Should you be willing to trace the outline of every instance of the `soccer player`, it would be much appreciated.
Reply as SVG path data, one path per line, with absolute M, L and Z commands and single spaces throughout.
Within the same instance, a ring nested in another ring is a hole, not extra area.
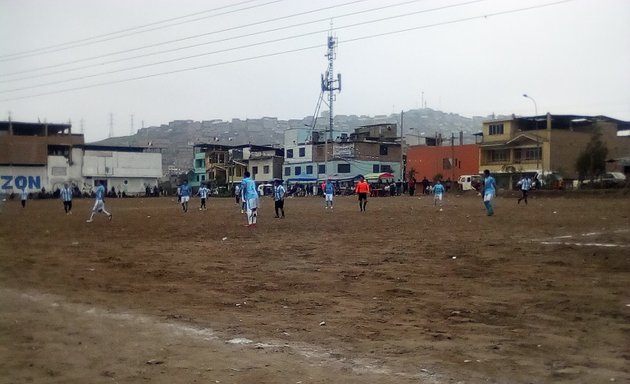
M 201 186 L 198 191 L 197 195 L 199 195 L 201 199 L 201 202 L 199 210 L 207 210 L 206 205 L 206 201 L 209 191 L 205 184 L 201 184 Z
M 517 204 L 520 204 L 521 200 L 525 200 L 524 201 L 527 206 L 528 202 L 527 197 L 528 197 L 528 193 L 532 186 L 532 182 L 530 178 L 524 175 L 520 178 L 522 179 L 517 182 L 517 186 L 520 186 L 520 188 L 522 195 L 518 200 Z
M 64 183 L 64 187 L 61 189 L 60 196 L 63 202 L 63 204 L 66 215 L 68 215 L 72 214 L 72 202 L 73 192 L 71 188 L 69 187 L 68 183 Z
M 99 180 L 96 183 L 97 186 L 95 190 L 96 199 L 90 217 L 87 221 L 89 223 L 92 223 L 94 214 L 98 212 L 101 213 L 101 212 L 107 215 L 110 222 L 112 218 L 112 214 L 106 211 L 104 204 L 105 188 Z
M 27 199 L 28 199 L 28 191 L 24 188 L 23 188 L 20 193 L 21 201 L 22 208 L 25 208 Z
M 361 178 L 355 189 L 355 191 L 358 195 L 359 204 L 360 210 L 364 212 L 366 210 L 367 202 L 367 197 L 370 191 L 370 188 L 368 183 L 362 175 Z
M 284 199 L 286 191 L 282 184 L 281 180 L 274 180 L 274 194 L 275 214 L 275 218 L 279 218 L 279 211 L 282 213 L 281 217 L 283 218 L 285 217 L 284 208 Z
M 251 175 L 249 171 L 245 171 L 244 176 L 241 183 L 241 188 L 243 200 L 246 205 L 246 211 L 248 223 L 246 226 L 251 227 L 256 227 L 257 221 L 257 211 L 259 203 L 259 197 L 254 180 L 251 179 Z
M 333 200 L 334 192 L 335 190 L 334 185 L 330 179 L 327 179 L 327 180 L 324 186 L 324 190 L 326 207 L 324 208 L 329 209 L 327 208 L 333 209 Z
M 439 204 L 440 210 L 442 210 L 442 207 L 443 195 L 445 191 L 445 187 L 444 186 L 439 179 L 438 179 L 433 187 L 434 201 L 434 206 L 438 206 Z
M 192 193 L 191 189 L 186 180 L 185 180 L 181 186 L 180 187 L 181 203 L 183 211 L 183 212 L 187 212 L 188 210 L 188 204 L 190 197 Z
M 485 207 L 487 211 L 487 215 L 491 216 L 495 213 L 492 205 L 492 201 L 496 193 L 496 183 L 494 178 L 490 174 L 490 172 L 487 168 L 484 172 L 484 178 L 482 186 L 482 194 Z

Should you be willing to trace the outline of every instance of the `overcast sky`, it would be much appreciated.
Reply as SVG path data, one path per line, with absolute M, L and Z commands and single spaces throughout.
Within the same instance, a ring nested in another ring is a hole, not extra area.
M 320 75 L 327 70 L 326 41 L 331 24 L 338 41 L 334 71 L 342 74 L 342 89 L 334 105 L 334 114 L 374 115 L 395 113 L 423 106 L 470 117 L 503 114 L 531 115 L 537 113 L 603 115 L 630 121 L 630 0 L 490 0 L 482 1 L 460 0 L 205 0 L 0 0 L 0 120 L 31 121 L 72 122 L 75 132 L 83 126 L 87 142 L 107 138 L 112 113 L 115 137 L 130 134 L 133 114 L 134 131 L 142 126 L 161 125 L 177 119 L 208 120 L 273 116 L 284 119 L 312 116 L 320 93 Z M 525 92 L 535 100 L 523 98 Z

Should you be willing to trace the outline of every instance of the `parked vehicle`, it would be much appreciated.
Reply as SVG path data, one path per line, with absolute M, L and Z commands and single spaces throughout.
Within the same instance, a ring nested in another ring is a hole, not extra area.
M 609 188 L 622 187 L 626 185 L 627 178 L 624 173 L 618 172 L 608 172 L 592 180 L 584 180 L 583 183 L 584 186 L 591 186 L 595 188 Z
M 480 175 L 461 175 L 457 181 L 458 185 L 458 189 L 462 191 L 473 190 L 480 190 L 481 185 L 483 180 Z

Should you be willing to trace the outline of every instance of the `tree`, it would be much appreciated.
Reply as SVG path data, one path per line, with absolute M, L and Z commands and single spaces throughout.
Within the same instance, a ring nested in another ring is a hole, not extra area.
M 598 130 L 593 133 L 590 141 L 587 144 L 585 148 L 579 155 L 576 162 L 576 169 L 579 176 L 579 180 L 592 179 L 604 173 L 606 169 L 606 158 L 608 154 L 608 150 L 601 138 L 602 133 Z

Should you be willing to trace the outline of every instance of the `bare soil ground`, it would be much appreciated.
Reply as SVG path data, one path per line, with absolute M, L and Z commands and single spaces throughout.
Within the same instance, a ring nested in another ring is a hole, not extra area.
M 527 206 L 506 194 L 496 199 L 496 216 L 486 217 L 479 197 L 447 194 L 443 212 L 433 207 L 430 196 L 371 198 L 366 213 L 359 212 L 355 197 L 336 197 L 334 210 L 325 210 L 322 198 L 297 198 L 286 200 L 287 219 L 273 219 L 273 202 L 265 197 L 257 229 L 244 228 L 245 219 L 232 199 L 210 199 L 208 211 L 197 211 L 198 199 L 193 199 L 190 212 L 184 214 L 173 198 L 108 199 L 105 206 L 115 215 L 110 223 L 103 215 L 86 224 L 92 200 L 75 200 L 74 214 L 66 217 L 60 201 L 30 201 L 24 210 L 17 201 L 3 202 L 0 211 L 0 383 L 460 383 L 597 383 L 630 381 L 630 198 L 621 194 L 580 196 L 562 194 L 554 197 L 533 196 Z

